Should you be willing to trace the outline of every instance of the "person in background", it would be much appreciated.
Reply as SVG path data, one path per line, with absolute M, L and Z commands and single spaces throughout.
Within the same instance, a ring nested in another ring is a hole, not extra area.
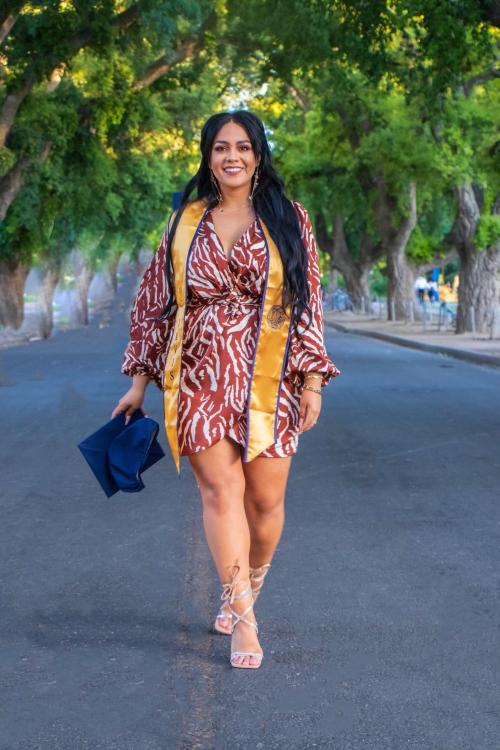
M 427 289 L 427 280 L 423 275 L 419 275 L 415 281 L 414 288 L 416 292 L 419 302 L 424 303 L 425 293 Z
M 431 303 L 435 301 L 438 302 L 439 300 L 439 295 L 438 286 L 436 281 L 430 280 L 427 284 L 427 292 L 429 300 Z

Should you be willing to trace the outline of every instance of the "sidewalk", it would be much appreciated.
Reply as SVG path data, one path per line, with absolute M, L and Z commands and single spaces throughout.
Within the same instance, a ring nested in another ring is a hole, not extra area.
M 439 331 L 435 329 L 423 330 L 422 323 L 410 323 L 386 321 L 374 316 L 363 315 L 347 311 L 325 311 L 324 318 L 325 324 L 341 331 L 376 338 L 402 346 L 443 354 L 460 359 L 494 367 L 500 367 L 500 338 L 493 339 L 469 333 L 457 335 L 448 330 Z

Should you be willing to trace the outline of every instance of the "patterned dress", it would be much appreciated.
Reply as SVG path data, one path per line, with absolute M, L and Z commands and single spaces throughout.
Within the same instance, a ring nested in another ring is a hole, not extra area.
M 233 247 L 228 258 L 214 227 L 211 210 L 200 225 L 191 250 L 187 270 L 187 301 L 184 326 L 179 395 L 178 432 L 180 455 L 197 453 L 228 436 L 244 447 L 246 441 L 246 406 L 259 325 L 259 312 L 263 294 L 266 268 L 266 244 L 258 222 L 254 220 Z M 308 251 L 308 277 L 313 318 L 309 328 L 304 330 L 309 317 L 305 311 L 299 325 L 300 337 L 292 330 L 279 396 L 278 440 L 259 455 L 269 457 L 289 456 L 296 452 L 299 438 L 299 408 L 303 372 L 316 371 L 323 373 L 323 386 L 340 372 L 328 357 L 323 341 L 323 316 L 317 250 L 308 213 L 300 203 L 293 202 L 301 226 L 302 238 Z M 122 372 L 128 375 L 146 374 L 160 387 L 176 313 L 175 302 L 166 321 L 156 322 L 152 319 L 161 313 L 167 301 L 164 276 L 165 252 L 168 235 L 166 229 L 159 247 L 142 279 L 130 315 L 130 340 L 125 352 Z

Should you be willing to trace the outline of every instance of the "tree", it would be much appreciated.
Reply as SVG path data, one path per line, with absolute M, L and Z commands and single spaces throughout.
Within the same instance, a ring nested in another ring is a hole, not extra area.
M 157 226 L 159 213 L 165 216 L 168 195 L 173 186 L 170 177 L 184 170 L 192 147 L 179 151 L 165 140 L 162 130 L 168 126 L 176 142 L 183 141 L 175 118 L 181 122 L 181 132 L 190 133 L 185 119 L 195 120 L 201 102 L 210 109 L 216 92 L 212 83 L 208 94 L 195 94 L 197 74 L 204 84 L 215 71 L 209 66 L 212 42 L 204 37 L 216 26 L 222 3 L 214 10 L 210 3 L 193 5 L 187 0 L 180 0 L 175 12 L 167 14 L 159 0 L 131 4 L 125 11 L 118 2 L 70 4 L 62 10 L 59 2 L 53 0 L 38 6 L 11 3 L 2 25 L 7 76 L 0 85 L 0 141 L 6 145 L 0 151 L 0 212 L 5 219 L 0 241 L 0 287 L 3 291 L 0 324 L 19 326 L 22 321 L 22 290 L 31 262 L 48 260 L 60 240 L 45 241 L 45 250 L 35 240 L 25 241 L 26 235 L 34 235 L 37 220 L 46 219 L 51 226 L 62 211 L 74 236 L 94 225 L 94 236 L 108 235 L 113 231 L 128 235 L 136 253 L 153 226 Z M 130 207 L 143 203 L 141 218 L 130 218 Z M 137 189 L 146 190 L 147 200 L 137 201 Z M 91 207 L 82 225 L 82 206 Z M 166 174 L 165 165 L 170 159 L 177 162 Z
M 459 303 L 457 313 L 457 333 L 464 333 L 471 326 L 470 315 L 473 308 L 476 332 L 489 334 L 493 326 L 498 300 L 496 278 L 500 265 L 500 154 L 498 127 L 500 111 L 500 85 L 496 82 L 487 87 L 481 87 L 464 97 L 457 96 L 454 108 L 450 111 L 438 137 L 443 148 L 451 149 L 454 155 L 452 181 L 456 205 L 455 221 L 446 239 L 447 245 L 455 249 L 460 259 Z
M 280 77 L 285 95 L 293 99 L 298 109 L 306 113 L 316 106 L 328 128 L 327 115 L 334 112 L 341 121 L 351 151 L 348 171 L 357 177 L 370 218 L 372 232 L 377 234 L 387 259 L 389 314 L 394 307 L 396 318 L 405 315 L 405 302 L 412 294 L 407 256 L 412 251 L 411 233 L 418 228 L 418 219 L 438 190 L 449 193 L 453 157 L 442 159 L 440 139 L 435 137 L 442 127 L 448 108 L 456 105 L 455 92 L 463 87 L 466 95 L 476 87 L 498 79 L 498 11 L 495 3 L 467 0 L 463 3 L 436 3 L 431 0 L 404 0 L 393 5 L 386 2 L 317 3 L 311 4 L 278 1 L 265 15 L 262 0 L 231 4 L 235 17 L 233 35 L 245 28 L 245 45 L 260 51 L 260 83 Z M 484 201 L 490 213 L 483 233 L 489 237 L 488 251 L 483 260 L 495 255 L 496 197 Z M 345 222 L 345 206 L 340 219 L 331 220 L 329 241 L 339 259 L 346 253 L 340 226 Z M 338 138 L 329 154 L 336 164 L 345 144 Z M 494 264 L 486 262 L 481 287 L 493 289 L 486 275 L 493 273 Z M 471 268 L 478 281 L 477 265 L 469 260 L 462 270 L 465 278 Z M 308 43 L 304 45 L 304 29 L 315 29 Z M 363 270 L 351 262 L 349 267 L 359 279 Z M 337 243 L 333 238 L 333 226 L 337 227 Z M 263 16 L 266 20 L 265 32 L 261 31 Z M 457 200 L 467 192 L 457 190 Z M 468 286 L 464 280 L 462 298 Z M 317 163 L 325 163 L 324 153 Z M 462 200 L 462 216 L 467 208 Z M 322 102 L 314 101 L 311 92 Z
M 322 247 L 330 252 L 332 266 L 343 273 L 349 293 L 357 306 L 369 300 L 368 280 L 370 269 L 383 256 L 387 259 L 388 289 L 388 314 L 401 318 L 407 315 L 409 301 L 413 298 L 413 272 L 408 264 L 407 253 L 412 233 L 417 224 L 417 184 L 421 193 L 419 210 L 423 211 L 431 193 L 431 183 L 442 185 L 441 159 L 429 128 L 419 121 L 417 108 L 398 90 L 387 92 L 384 87 L 375 86 L 360 73 L 341 67 L 325 66 L 315 69 L 313 81 L 296 76 L 294 83 L 295 94 L 284 100 L 296 114 L 280 112 L 275 122 L 271 121 L 278 162 L 287 181 L 314 209 L 317 233 Z M 297 94 L 302 101 L 307 96 L 307 107 L 297 106 Z M 273 108 L 266 101 L 262 108 Z

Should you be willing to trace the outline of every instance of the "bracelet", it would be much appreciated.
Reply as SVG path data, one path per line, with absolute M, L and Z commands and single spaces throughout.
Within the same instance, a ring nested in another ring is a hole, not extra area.
M 312 386 L 306 385 L 304 385 L 302 389 L 303 390 L 309 390 L 316 393 L 321 395 L 322 392 L 320 387 L 319 389 Z
M 317 374 L 309 373 L 305 373 L 304 376 L 304 381 L 307 382 L 308 380 L 317 379 L 323 380 L 323 376 L 321 373 Z

